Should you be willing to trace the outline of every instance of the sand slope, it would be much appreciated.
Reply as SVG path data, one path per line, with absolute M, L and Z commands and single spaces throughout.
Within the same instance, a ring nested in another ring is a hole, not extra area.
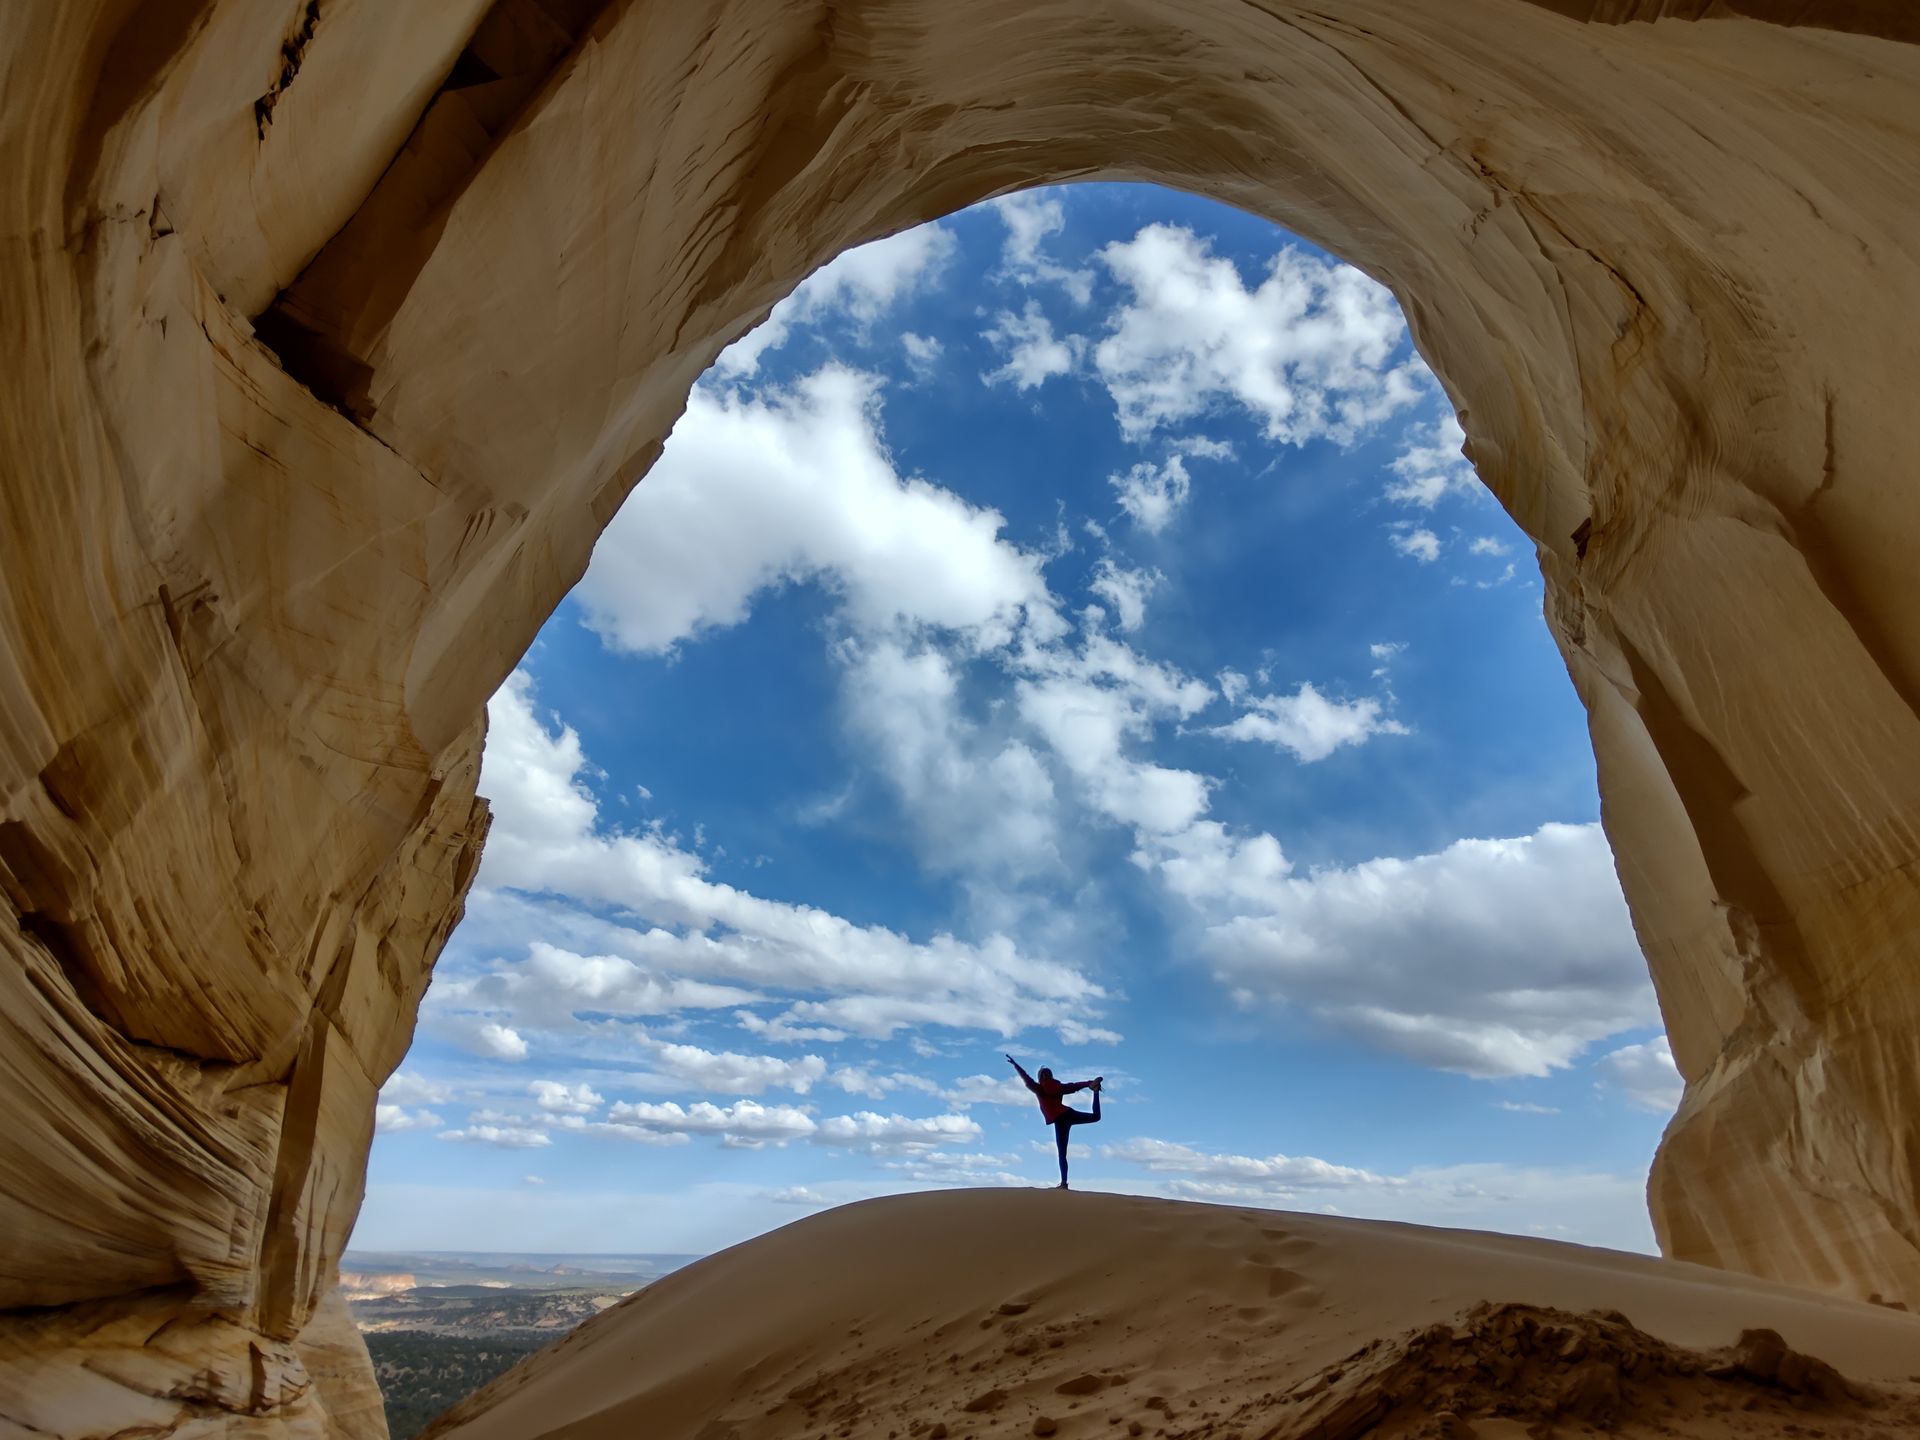
M 791 1436 L 924 1436 L 1104 1435 L 1513 1437 L 1533 1433 L 1715 1436 L 1920 1435 L 1920 1318 L 1676 1262 L 1514 1237 L 1106 1195 L 1015 1190 L 971 1190 L 893 1197 L 827 1211 L 688 1267 L 583 1326 L 444 1418 L 431 1434 L 469 1440 L 523 1440 L 546 1435 L 750 1440 Z M 1795 1354 L 1735 1341 L 1758 1326 L 1776 1331 Z

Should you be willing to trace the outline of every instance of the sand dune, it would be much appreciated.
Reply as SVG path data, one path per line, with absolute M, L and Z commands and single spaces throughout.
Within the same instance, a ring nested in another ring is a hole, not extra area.
M 1532 1434 L 1733 1437 L 1920 1435 L 1920 1318 L 1673 1261 L 1508 1236 L 1096 1194 L 972 1189 L 888 1198 L 827 1211 L 717 1255 L 662 1280 L 526 1362 L 428 1432 L 468 1440 L 527 1440 L 539 1436 L 758 1440 L 762 1437 L 1147 1436 L 1340 1440 L 1353 1436 L 1511 1439 Z

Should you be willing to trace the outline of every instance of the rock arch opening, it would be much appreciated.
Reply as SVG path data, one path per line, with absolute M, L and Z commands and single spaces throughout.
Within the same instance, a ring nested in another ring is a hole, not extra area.
M 41 1383 L 16 1419 L 59 1432 L 83 1383 L 102 1413 L 164 1427 L 210 1409 L 356 1425 L 367 1398 L 328 1286 L 357 1198 L 374 1102 L 475 866 L 486 817 L 472 799 L 481 706 L 555 605 L 710 359 L 815 266 L 851 245 L 1027 184 L 1090 177 L 1147 179 L 1225 200 L 1329 246 L 1390 286 L 1460 411 L 1479 473 L 1540 548 L 1550 622 L 1590 714 L 1607 822 L 1689 1089 L 1654 1176 L 1653 1209 L 1670 1253 L 1850 1293 L 1911 1296 L 1920 1264 L 1911 1149 L 1916 678 L 1903 378 L 1913 366 L 1916 22 L 1895 6 L 1680 3 L 1141 5 L 1092 15 L 1074 7 L 747 3 L 708 13 L 639 4 L 378 9 L 209 3 L 135 12 L 104 4 L 15 6 L 0 28 L 4 309 L 19 340 L 0 412 L 11 453 L 0 639 L 5 1080 L 22 1102 L 0 1143 L 0 1220 L 13 1238 L 0 1304 L 59 1309 L 9 1326 L 9 1346 Z
M 496 698 L 479 791 L 493 807 L 487 855 L 386 1105 L 355 1249 L 711 1250 L 819 1204 L 931 1180 L 1037 1184 L 1054 1170 L 1000 1051 L 1116 1082 L 1119 1121 L 1082 1139 L 1079 1181 L 1521 1231 L 1648 1249 L 1643 1173 L 1662 1122 L 1612 1085 L 1636 1057 L 1659 1067 L 1658 1015 L 1598 821 L 1585 721 L 1516 558 L 1525 543 L 1446 442 L 1451 409 L 1412 351 L 1390 296 L 1354 271 L 1240 212 L 1139 186 L 1029 191 L 843 255 L 716 362 L 576 587 Z M 648 1197 L 570 1237 L 538 1213 L 584 1215 L 589 1191 L 631 1187 Z M 1417 1114 L 1431 1142 L 1417 1154 L 1373 1138 Z M 1580 1144 L 1558 1144 L 1560 1104 L 1579 1109 Z M 1539 1192 L 1593 1200 L 1578 1222 Z M 1477 1208 L 1452 1195 L 1468 1177 L 1488 1193 Z

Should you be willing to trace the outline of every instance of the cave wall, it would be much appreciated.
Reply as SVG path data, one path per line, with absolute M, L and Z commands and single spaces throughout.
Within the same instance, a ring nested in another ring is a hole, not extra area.
M 1669 1254 L 1845 1292 L 1920 1301 L 1920 1204 L 1915 1172 L 1920 636 L 1911 576 L 1920 523 L 1907 406 L 1920 355 L 1920 13 L 1898 0 L 1314 0 L 970 0 L 448 0 L 18 0 L 0 14 L 0 855 L 0 1082 L 11 1099 L 0 1159 L 0 1420 L 70 1437 L 217 1424 L 326 1435 L 379 1433 L 370 1375 L 330 1284 L 360 1199 L 376 1090 L 406 1050 L 418 1001 L 477 862 L 487 814 L 474 792 L 484 703 L 574 580 L 708 362 L 810 271 L 846 247 L 1024 185 L 1095 178 L 1163 182 L 1238 205 L 1321 242 L 1391 286 L 1459 410 L 1480 475 L 1538 545 L 1548 620 L 1591 717 L 1606 822 L 1688 1089 L 1657 1159 L 1649 1200 Z

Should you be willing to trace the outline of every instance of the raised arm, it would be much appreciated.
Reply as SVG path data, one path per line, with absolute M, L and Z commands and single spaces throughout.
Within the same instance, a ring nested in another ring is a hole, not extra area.
M 1037 1089 L 1035 1081 L 1009 1053 L 1005 1056 L 1016 1071 L 1029 1091 L 1033 1091 Z

